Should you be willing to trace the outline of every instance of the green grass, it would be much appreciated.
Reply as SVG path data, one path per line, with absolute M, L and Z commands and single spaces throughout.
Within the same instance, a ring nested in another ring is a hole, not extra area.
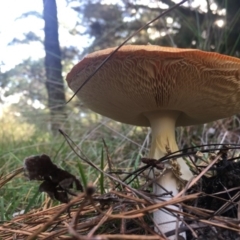
M 107 187 L 104 176 L 89 166 L 76 156 L 60 133 L 56 136 L 52 136 L 48 131 L 38 129 L 37 125 L 24 125 L 26 129 L 22 133 L 23 126 L 17 118 L 11 121 L 0 120 L 2 128 L 0 133 L 2 137 L 0 141 L 0 173 L 4 176 L 18 168 L 23 166 L 23 160 L 29 156 L 45 153 L 50 156 L 52 160 L 57 166 L 70 172 L 79 178 L 84 187 L 98 179 L 96 186 L 98 192 L 104 192 Z M 146 133 L 145 129 L 137 129 L 132 126 L 122 125 L 101 117 L 99 122 L 82 120 L 76 122 L 72 121 L 69 128 L 63 129 L 72 139 L 86 156 L 103 170 L 107 162 L 107 155 L 102 139 L 106 141 L 109 152 L 114 163 L 114 169 L 132 169 L 136 167 L 136 163 L 133 159 L 138 158 L 138 152 L 144 139 Z M 1 208 L 0 213 L 1 221 L 10 220 L 15 212 L 23 210 L 26 212 L 34 208 L 40 207 L 46 199 L 45 193 L 38 193 L 39 182 L 35 181 L 29 181 L 22 173 L 4 185 L 0 190 L 0 202 Z M 53 204 L 59 204 L 55 200 Z

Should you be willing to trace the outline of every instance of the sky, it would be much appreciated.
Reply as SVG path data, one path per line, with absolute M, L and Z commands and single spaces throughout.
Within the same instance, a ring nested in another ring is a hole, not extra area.
M 35 33 L 43 39 L 44 35 L 43 29 L 44 25 L 44 21 L 43 20 L 33 16 L 30 16 L 26 18 L 20 18 L 22 14 L 28 12 L 32 11 L 36 11 L 42 14 L 43 8 L 43 0 L 5 0 L 7 1 L 0 0 L 0 68 L 0 72 L 4 72 L 12 68 L 17 64 L 30 57 L 33 59 L 36 59 L 44 57 L 44 50 L 43 45 L 39 42 L 33 42 L 29 44 L 17 44 L 13 46 L 9 46 L 9 43 L 15 38 L 24 39 L 24 33 L 31 31 Z M 71 45 L 78 46 L 81 41 L 85 42 L 87 41 L 83 41 L 82 37 L 78 36 L 73 37 L 68 33 L 68 29 L 72 27 L 73 28 L 76 23 L 77 16 L 76 12 L 66 5 L 66 0 L 57 0 L 58 15 L 59 25 L 59 35 L 60 45 L 65 46 L 69 46 Z
M 33 11 L 35 11 L 42 15 L 43 9 L 43 0 L 5 0 L 7 1 L 0 0 L 0 74 L 13 68 L 25 59 L 31 58 L 36 60 L 45 56 L 44 47 L 42 43 L 36 41 L 29 44 L 22 44 L 8 45 L 15 38 L 22 40 L 25 39 L 24 33 L 33 32 L 44 40 L 44 22 L 43 20 L 33 16 L 29 16 L 26 18 L 21 18 L 22 14 Z M 67 30 L 73 28 L 76 23 L 77 17 L 77 13 L 68 6 L 66 4 L 66 0 L 56 0 L 58 10 L 59 32 L 60 46 L 78 46 L 85 47 L 83 43 L 88 43 L 88 39 L 81 36 L 72 36 Z M 5 89 L 0 88 L 0 92 L 2 103 L 0 103 L 0 117 L 2 116 L 6 108 L 12 104 L 19 102 L 22 94 L 15 94 L 5 97 L 4 95 Z M 38 101 L 31 103 L 35 108 L 41 108 L 45 107 Z

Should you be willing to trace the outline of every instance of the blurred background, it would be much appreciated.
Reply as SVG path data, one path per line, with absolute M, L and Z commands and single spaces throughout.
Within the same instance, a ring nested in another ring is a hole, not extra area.
M 0 175 L 5 174 L 21 166 L 24 158 L 30 155 L 45 153 L 51 156 L 54 162 L 78 176 L 77 159 L 62 136 L 58 132 L 59 128 L 63 129 L 78 145 L 92 161 L 99 162 L 103 147 L 102 138 L 106 141 L 111 156 L 118 168 L 132 168 L 136 167 L 141 156 L 147 155 L 150 139 L 150 132 L 148 128 L 142 128 L 121 124 L 91 112 L 76 98 L 66 105 L 66 101 L 74 94 L 68 89 L 65 80 L 66 76 L 70 69 L 87 54 L 93 51 L 119 45 L 124 39 L 148 22 L 164 11 L 180 1 L 175 0 L 37 0 L 18 0 L 0 1 Z M 131 39 L 127 44 L 147 44 L 187 48 L 194 48 L 221 53 L 237 57 L 240 55 L 240 0 L 189 0 L 178 8 L 151 24 Z M 229 118 L 200 126 L 181 128 L 177 129 L 177 137 L 180 148 L 199 144 L 216 143 L 239 143 L 239 116 Z M 35 199 L 36 205 L 40 202 L 44 195 L 36 196 L 36 185 L 27 182 L 23 177 L 16 182 L 12 181 L 0 189 L 0 204 L 6 211 L 0 213 L 2 219 L 9 218 L 13 212 L 28 204 L 31 199 Z M 98 175 L 86 167 L 90 180 L 94 181 Z M 14 206 L 7 201 L 15 198 Z

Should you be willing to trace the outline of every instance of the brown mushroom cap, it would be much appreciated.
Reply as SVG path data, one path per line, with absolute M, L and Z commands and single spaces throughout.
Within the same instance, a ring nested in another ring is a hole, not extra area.
M 240 112 L 240 59 L 216 53 L 202 51 L 194 49 L 184 49 L 154 46 L 151 45 L 135 46 L 128 45 L 119 49 L 104 65 L 80 91 L 77 95 L 88 108 L 100 114 L 124 123 L 142 126 L 149 126 L 149 121 L 144 115 L 150 112 L 157 112 L 163 110 L 172 110 L 181 112 L 176 122 L 176 126 L 183 126 L 203 123 L 231 116 Z M 101 63 L 115 48 L 110 48 L 89 54 L 73 68 L 67 76 L 67 81 L 70 88 L 75 92 L 83 82 Z

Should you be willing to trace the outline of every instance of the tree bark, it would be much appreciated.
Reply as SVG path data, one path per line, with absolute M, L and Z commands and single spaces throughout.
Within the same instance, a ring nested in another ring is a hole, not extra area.
M 61 54 L 59 42 L 58 31 L 58 27 L 57 8 L 55 0 L 43 0 L 44 9 L 43 12 L 43 16 L 45 23 L 44 31 L 45 35 L 44 44 L 46 54 L 45 59 L 46 82 L 46 86 L 48 95 L 48 106 L 50 111 L 51 119 L 51 129 L 54 135 L 56 134 L 61 125 L 66 118 L 65 105 L 66 100 L 65 99 L 64 87 L 62 73 Z

